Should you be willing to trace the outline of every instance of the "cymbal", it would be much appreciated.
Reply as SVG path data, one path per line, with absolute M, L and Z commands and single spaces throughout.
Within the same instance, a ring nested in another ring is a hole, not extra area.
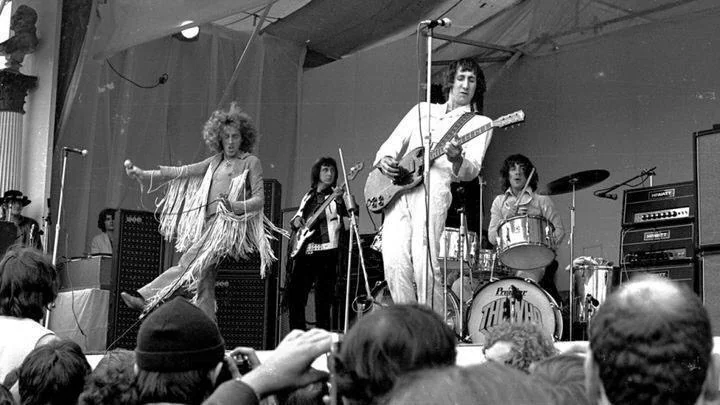
M 573 191 L 573 186 L 575 191 L 592 186 L 608 178 L 610 174 L 607 170 L 596 169 L 579 172 L 559 178 L 547 184 L 544 191 L 546 195 L 555 195 L 568 193 Z

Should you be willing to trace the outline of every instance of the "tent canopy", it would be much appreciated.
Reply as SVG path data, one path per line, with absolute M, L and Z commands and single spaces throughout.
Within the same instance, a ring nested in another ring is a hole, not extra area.
M 308 53 L 305 68 L 317 66 L 369 48 L 387 43 L 414 34 L 419 21 L 446 17 L 452 19 L 452 26 L 439 28 L 435 32 L 438 37 L 451 41 L 437 41 L 435 59 L 441 61 L 467 56 L 482 56 L 488 61 L 508 60 L 514 52 L 538 54 L 556 50 L 561 46 L 582 41 L 616 30 L 680 15 L 700 12 L 718 6 L 714 0 L 412 0 L 364 0 L 210 0 L 199 2 L 191 0 L 156 0 L 149 2 L 138 2 L 134 0 L 115 0 L 97 5 L 102 21 L 100 33 L 95 39 L 94 49 L 96 58 L 106 57 L 133 46 L 175 33 L 188 26 L 210 24 L 236 31 L 251 32 L 259 22 L 266 6 L 271 7 L 260 31 L 307 46 Z

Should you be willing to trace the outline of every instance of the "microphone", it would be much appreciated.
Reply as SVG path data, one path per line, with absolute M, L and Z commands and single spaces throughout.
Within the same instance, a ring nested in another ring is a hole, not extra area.
M 88 152 L 86 149 L 82 149 L 67 147 L 68 146 L 62 148 L 65 152 L 69 152 L 79 154 L 83 156 L 86 156 Z
M 426 25 L 429 29 L 435 28 L 435 27 L 439 26 L 446 27 L 450 27 L 452 23 L 452 22 L 449 18 L 445 17 L 445 18 L 421 21 L 420 24 Z
M 598 197 L 611 199 L 614 200 L 618 199 L 617 198 L 617 194 L 604 193 L 600 193 L 595 195 Z

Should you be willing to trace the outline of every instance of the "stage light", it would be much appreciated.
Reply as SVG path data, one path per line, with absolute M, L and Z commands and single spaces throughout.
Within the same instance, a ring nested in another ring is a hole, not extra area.
M 197 41 L 199 38 L 199 34 L 200 30 L 199 26 L 192 26 L 172 35 L 175 38 L 181 41 L 191 42 L 192 41 Z

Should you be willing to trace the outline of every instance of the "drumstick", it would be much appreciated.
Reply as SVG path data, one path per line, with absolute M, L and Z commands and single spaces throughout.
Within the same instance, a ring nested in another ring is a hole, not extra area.
M 526 190 L 535 172 L 535 168 L 533 167 L 530 173 L 530 174 L 526 180 L 526 182 L 518 197 L 516 199 L 515 208 L 514 210 L 516 216 L 519 209 L 519 204 L 522 196 Z

